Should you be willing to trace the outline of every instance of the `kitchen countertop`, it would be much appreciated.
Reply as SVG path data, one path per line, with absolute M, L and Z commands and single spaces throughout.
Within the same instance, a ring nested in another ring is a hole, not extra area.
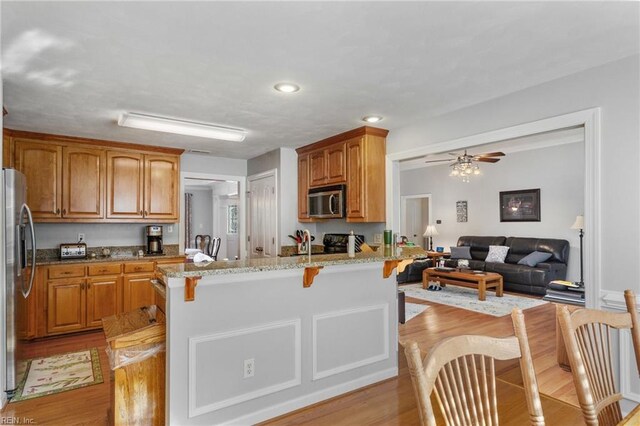
M 351 258 L 346 254 L 313 255 L 309 264 L 307 256 L 285 257 L 240 260 L 236 261 L 219 261 L 170 265 L 159 265 L 158 270 L 170 278 L 246 273 L 291 269 L 301 269 L 306 267 L 340 265 L 380 262 L 387 260 L 405 260 L 424 256 L 419 254 L 394 256 L 386 255 L 381 252 L 370 252 L 368 253 L 356 253 L 355 257 Z
M 36 266 L 87 263 L 116 262 L 137 261 L 158 260 L 170 258 L 185 257 L 178 254 L 178 245 L 165 245 L 165 255 L 151 255 L 137 256 L 138 250 L 144 249 L 144 246 L 124 246 L 108 247 L 112 254 L 108 256 L 99 255 L 94 258 L 89 257 L 80 259 L 60 259 L 58 255 L 59 249 L 38 249 L 36 252 Z M 102 248 L 88 248 L 88 253 L 95 252 L 99 252 Z

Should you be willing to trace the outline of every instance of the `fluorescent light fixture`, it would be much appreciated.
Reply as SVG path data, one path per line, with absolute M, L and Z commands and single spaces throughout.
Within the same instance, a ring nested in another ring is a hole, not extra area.
M 274 89 L 280 92 L 287 93 L 292 93 L 297 92 L 300 90 L 300 86 L 297 85 L 292 83 L 281 82 L 274 85 Z
M 118 121 L 119 126 L 148 130 L 213 139 L 240 142 L 246 138 L 247 131 L 242 129 L 232 128 L 202 123 L 174 119 L 134 113 L 122 113 Z
M 379 116 L 366 116 L 361 119 L 364 121 L 370 123 L 375 123 L 381 121 L 383 117 Z

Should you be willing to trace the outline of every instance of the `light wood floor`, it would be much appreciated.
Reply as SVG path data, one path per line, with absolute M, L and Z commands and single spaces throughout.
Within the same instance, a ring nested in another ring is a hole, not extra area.
M 404 355 L 400 346 L 399 351 L 399 376 L 394 378 L 281 417 L 266 423 L 273 425 L 297 425 L 302 424 L 325 425 L 418 425 L 418 415 Z M 105 383 L 26 401 L 8 404 L 0 415 L 32 418 L 38 425 L 101 425 L 106 423 L 110 395 L 109 390 L 109 363 L 105 352 L 106 343 L 101 331 L 69 337 L 50 339 L 30 344 L 30 355 L 34 358 L 94 347 L 98 347 Z M 401 342 L 407 339 L 416 340 L 425 351 L 442 338 L 460 334 L 482 334 L 494 336 L 512 335 L 511 316 L 498 318 L 429 302 L 429 308 L 419 316 L 399 327 Z M 557 367 L 555 356 L 555 304 L 547 304 L 524 311 L 535 368 L 541 392 L 576 406 L 577 400 L 570 374 Z M 521 384 L 519 368 L 516 362 L 504 362 L 499 365 L 499 378 L 512 383 Z M 548 418 L 547 425 L 567 425 L 557 419 Z M 427 303 L 420 300 L 406 298 L 413 303 Z

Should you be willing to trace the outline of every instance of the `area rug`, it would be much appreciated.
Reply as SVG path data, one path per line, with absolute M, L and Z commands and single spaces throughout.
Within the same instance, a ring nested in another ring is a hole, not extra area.
M 485 301 L 478 301 L 478 290 L 450 285 L 443 288 L 439 291 L 430 291 L 422 288 L 422 284 L 411 284 L 398 287 L 405 292 L 405 296 L 456 307 L 472 311 L 497 317 L 505 316 L 510 314 L 513 308 L 519 308 L 523 310 L 542 305 L 548 303 L 539 299 L 523 297 L 505 294 L 503 297 L 496 297 L 494 292 L 487 291 Z
M 414 318 L 418 315 L 425 311 L 428 307 L 427 305 L 411 303 L 405 302 L 405 323 Z
M 10 400 L 13 402 L 25 400 L 75 389 L 101 383 L 103 380 L 98 352 L 96 348 L 30 360 L 27 362 L 26 373 L 17 390 L 15 396 Z

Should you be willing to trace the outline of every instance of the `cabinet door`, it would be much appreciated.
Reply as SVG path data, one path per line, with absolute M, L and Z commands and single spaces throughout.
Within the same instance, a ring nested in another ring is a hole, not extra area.
M 303 154 L 298 157 L 298 219 L 301 221 L 309 221 L 308 202 L 309 176 L 309 154 Z
M 144 158 L 143 154 L 133 153 L 129 152 L 107 151 L 107 218 L 138 219 L 143 219 L 143 206 Z
M 309 180 L 310 178 L 309 186 L 320 186 L 326 184 L 326 170 L 325 153 L 324 149 L 319 151 L 311 152 L 309 155 Z
M 61 217 L 62 171 L 62 147 L 51 143 L 40 143 L 28 140 L 15 139 L 15 168 L 26 175 L 27 187 L 27 203 L 31 209 L 34 220 L 43 219 L 53 219 Z
M 51 280 L 47 282 L 47 333 L 51 334 L 81 330 L 85 327 L 86 310 L 85 297 L 85 279 L 71 279 L 63 280 Z
M 101 318 L 113 315 L 121 311 L 118 308 L 118 288 L 121 284 L 122 277 L 118 276 L 108 276 L 106 277 L 92 278 L 87 281 L 86 302 L 87 306 L 86 313 L 86 327 L 101 327 Z
M 133 310 L 143 306 L 153 305 L 155 302 L 155 292 L 151 281 L 154 277 L 153 273 L 149 274 L 139 275 L 124 275 L 124 295 L 123 299 L 125 312 Z
M 344 183 L 346 180 L 346 143 L 338 143 L 326 149 L 327 175 L 326 183 L 331 184 Z
M 99 219 L 104 218 L 104 182 L 106 154 L 103 150 L 70 146 L 63 148 L 63 166 L 62 217 L 67 218 L 76 218 Z
M 179 189 L 179 157 L 156 155 L 145 155 L 145 165 L 144 216 L 148 219 L 171 220 L 177 221 L 179 217 L 178 213 L 179 207 L 178 197 Z
M 348 172 L 347 181 L 347 218 L 364 218 L 366 212 L 363 197 L 365 193 L 363 171 L 364 155 L 363 138 L 351 139 L 346 143 L 347 149 L 347 168 Z

